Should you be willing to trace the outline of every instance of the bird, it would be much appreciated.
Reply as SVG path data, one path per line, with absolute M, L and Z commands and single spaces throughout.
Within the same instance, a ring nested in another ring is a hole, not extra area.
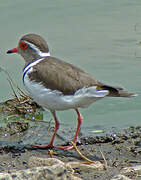
M 16 48 L 11 49 L 6 52 L 9 54 L 14 53 L 18 53 L 23 57 L 25 61 L 25 65 L 23 69 L 23 78 L 22 76 L 23 83 L 26 89 L 35 102 L 45 109 L 50 111 L 54 119 L 55 123 L 55 127 L 53 135 L 49 143 L 45 144 L 34 145 L 32 146 L 37 148 L 42 149 L 54 148 L 54 140 L 56 135 L 59 128 L 59 121 L 56 114 L 56 111 L 62 111 L 72 109 L 76 111 L 78 121 L 76 131 L 72 142 L 76 145 L 78 136 L 80 129 L 82 123 L 83 117 L 79 111 L 79 108 L 86 108 L 90 105 L 96 101 L 101 99 L 105 97 L 131 97 L 136 95 L 128 92 L 123 89 L 124 88 L 111 86 L 94 79 L 91 75 L 80 68 L 76 66 L 65 61 L 59 59 L 50 55 L 49 48 L 47 43 L 44 38 L 37 34 L 30 33 L 25 35 L 21 37 Z M 75 148 L 70 144 L 66 146 L 59 146 L 55 148 L 66 150 L 70 150 Z

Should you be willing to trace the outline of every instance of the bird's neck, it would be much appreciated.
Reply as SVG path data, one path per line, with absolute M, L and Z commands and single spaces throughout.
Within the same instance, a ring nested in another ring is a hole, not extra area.
M 26 56 L 25 54 L 21 56 L 24 58 L 24 59 L 26 63 L 26 65 L 38 60 L 43 58 L 50 57 L 50 53 L 48 52 L 42 52 L 39 54 L 35 53 L 37 54 L 33 53 L 34 54 L 31 53 Z

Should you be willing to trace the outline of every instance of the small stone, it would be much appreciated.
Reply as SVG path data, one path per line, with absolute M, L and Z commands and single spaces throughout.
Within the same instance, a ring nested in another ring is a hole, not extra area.
M 77 177 L 73 176 L 73 174 L 68 173 L 66 167 L 58 163 L 59 164 L 48 166 L 44 166 L 31 168 L 24 170 L 15 171 L 11 171 L 4 173 L 0 173 L 0 179 L 7 180 L 12 180 L 14 176 L 14 180 L 24 179 L 25 180 L 57 180 L 83 180 Z
M 100 163 L 102 162 L 96 161 L 93 163 L 89 164 L 85 164 L 81 162 L 70 162 L 66 163 L 66 166 L 68 166 L 72 168 L 72 169 L 76 169 L 76 168 L 81 170 L 81 171 L 96 170 L 96 169 L 99 170 L 103 170 L 104 168 L 104 164 Z
M 119 174 L 119 175 L 113 177 L 111 180 L 133 180 L 123 175 Z
M 31 156 L 33 157 L 30 157 L 28 164 L 30 167 L 45 166 L 52 166 L 57 164 L 64 165 L 62 166 L 66 165 L 61 161 L 59 159 L 53 158 L 45 158 L 47 157 L 43 158 L 37 157 L 35 156 Z
M 13 179 L 11 175 L 10 177 L 10 174 L 6 173 L 0 173 L 0 180 L 12 180 Z
M 122 169 L 121 173 L 125 175 L 129 174 L 127 175 L 133 175 L 138 174 L 136 175 L 141 175 L 141 165 L 137 165 L 139 166 L 126 167 Z

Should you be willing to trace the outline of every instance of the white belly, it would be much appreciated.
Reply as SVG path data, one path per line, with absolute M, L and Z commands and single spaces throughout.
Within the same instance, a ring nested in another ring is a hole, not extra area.
M 106 90 L 97 91 L 96 88 L 96 86 L 89 87 L 87 88 L 83 88 L 77 91 L 76 92 L 74 95 L 64 95 L 59 91 L 48 89 L 44 87 L 41 83 L 39 83 L 32 81 L 29 80 L 27 73 L 26 73 L 24 77 L 24 84 L 27 90 L 30 94 L 30 95 L 35 101 L 37 103 L 44 108 L 51 110 L 62 110 L 73 109 L 82 107 L 83 108 L 88 106 L 94 102 L 104 97 L 108 94 L 108 91 Z M 32 72 L 32 67 L 31 70 Z

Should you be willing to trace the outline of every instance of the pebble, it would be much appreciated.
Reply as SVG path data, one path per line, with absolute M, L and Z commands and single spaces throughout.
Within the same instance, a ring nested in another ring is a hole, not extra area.
M 75 180 L 82 180 L 81 178 L 77 177 L 74 175 L 75 169 L 85 172 L 89 171 L 88 172 L 96 170 L 97 171 L 103 171 L 104 167 L 104 166 L 101 162 L 97 161 L 91 164 L 85 164 L 81 162 L 76 161 L 68 162 L 66 163 L 60 160 L 55 158 L 51 158 L 41 157 L 31 156 L 33 157 L 29 158 L 28 164 L 29 168 L 28 169 L 20 170 L 11 170 L 7 172 L 0 173 L 0 179 L 7 180 L 13 180 L 11 179 L 18 180 L 22 179 L 27 180 Z M 120 174 L 116 175 L 109 180 L 129 180 L 136 179 L 136 177 L 141 178 L 141 165 L 136 166 L 121 168 Z

